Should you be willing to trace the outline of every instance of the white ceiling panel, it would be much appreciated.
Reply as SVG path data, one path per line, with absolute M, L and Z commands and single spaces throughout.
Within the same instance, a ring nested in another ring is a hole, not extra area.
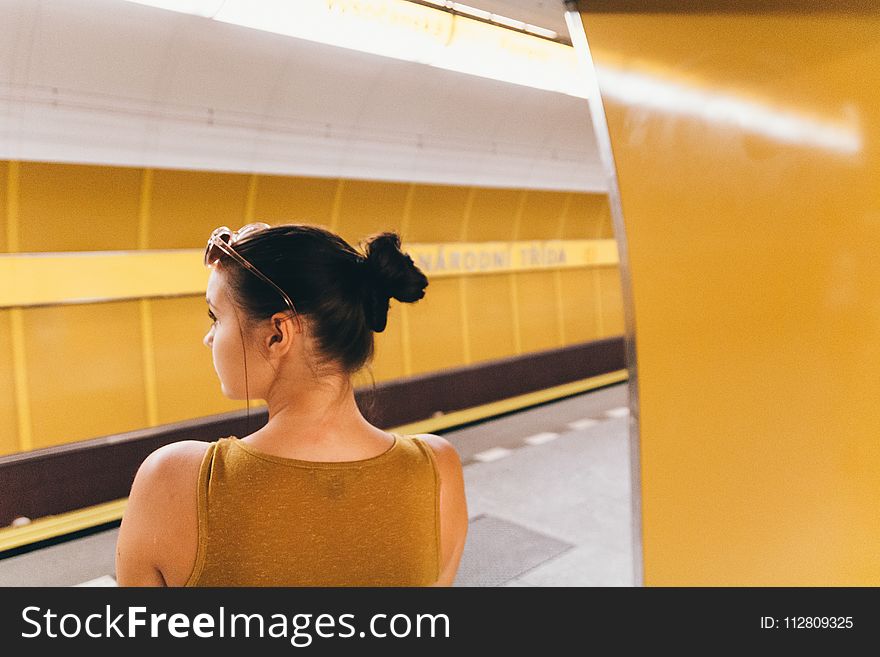
M 306 41 L 116 0 L 0 0 L 0 24 L 9 38 L 0 39 L 0 158 L 236 171 L 529 188 L 585 190 L 606 190 L 588 117 L 588 103 L 583 99 Z

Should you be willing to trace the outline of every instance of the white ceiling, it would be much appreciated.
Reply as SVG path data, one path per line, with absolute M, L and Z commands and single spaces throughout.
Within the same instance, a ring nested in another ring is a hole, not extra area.
M 589 120 L 587 100 L 319 44 L 116 0 L 1 0 L 0 22 L 7 37 L 0 39 L 0 159 L 37 160 L 512 187 L 593 191 L 606 189 Z M 556 29 L 533 15 L 516 15 L 513 10 L 551 13 L 552 2 L 479 2 L 477 6 L 499 5 L 497 13 Z

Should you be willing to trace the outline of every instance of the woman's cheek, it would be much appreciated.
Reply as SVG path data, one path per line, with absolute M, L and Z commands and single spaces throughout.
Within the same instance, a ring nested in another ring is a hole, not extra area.
M 229 368 L 229 364 L 231 359 L 230 346 L 228 343 L 228 336 L 225 336 L 222 331 L 218 331 L 215 335 L 214 346 L 214 358 L 215 366 L 218 371 L 218 374 L 226 372 Z
M 220 367 L 220 358 L 222 345 L 222 341 L 216 326 L 213 330 L 212 345 L 212 355 L 215 368 L 219 375 Z

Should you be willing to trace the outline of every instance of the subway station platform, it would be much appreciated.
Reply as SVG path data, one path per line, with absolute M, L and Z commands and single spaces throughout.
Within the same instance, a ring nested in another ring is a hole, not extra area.
M 630 586 L 634 585 L 627 396 L 625 383 L 514 413 L 444 434 L 457 448 L 463 462 L 470 517 L 468 537 L 455 586 Z M 118 528 L 0 561 L 0 586 L 115 586 L 115 547 Z

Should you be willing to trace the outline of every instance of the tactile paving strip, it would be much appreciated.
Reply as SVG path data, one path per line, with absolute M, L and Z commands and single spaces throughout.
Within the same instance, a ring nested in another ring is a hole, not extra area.
M 499 586 L 507 582 L 574 547 L 573 545 L 545 535 L 511 522 L 484 514 L 470 520 L 467 539 L 454 586 L 459 587 L 476 587 Z

